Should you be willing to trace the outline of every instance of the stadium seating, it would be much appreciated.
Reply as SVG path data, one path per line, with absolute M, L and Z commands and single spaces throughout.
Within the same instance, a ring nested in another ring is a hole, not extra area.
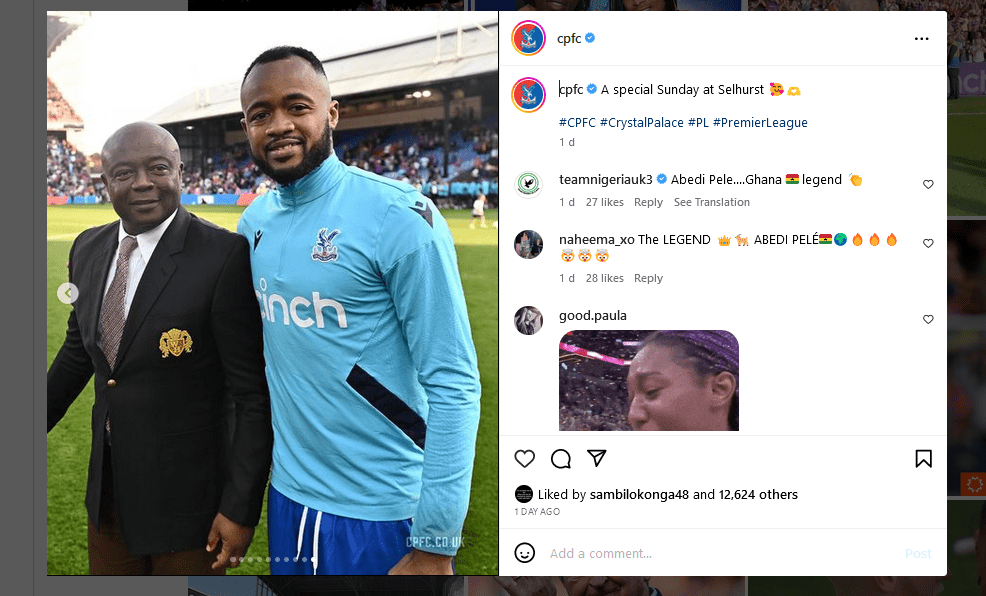
M 496 205 L 498 167 L 496 118 L 478 123 L 454 122 L 455 131 L 451 134 L 448 175 L 442 175 L 444 156 L 439 123 L 420 124 L 415 127 L 391 127 L 342 131 L 336 133 L 335 150 L 344 162 L 383 176 L 410 184 L 440 203 L 439 208 L 468 208 L 473 198 L 481 191 L 490 199 L 490 208 Z M 216 151 L 206 159 L 205 167 L 185 166 L 183 204 L 248 204 L 260 193 L 276 185 L 251 162 L 246 144 L 240 143 Z M 49 136 L 47 204 L 68 204 L 100 201 L 105 195 L 95 175 L 90 170 L 90 161 L 64 141 Z

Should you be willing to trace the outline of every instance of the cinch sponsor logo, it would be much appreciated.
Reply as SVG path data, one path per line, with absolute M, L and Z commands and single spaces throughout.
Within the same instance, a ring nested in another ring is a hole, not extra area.
M 259 283 L 260 288 L 255 290 L 261 309 L 261 318 L 267 321 L 274 322 L 280 321 L 285 325 L 293 324 L 305 329 L 313 325 L 319 328 L 325 328 L 325 318 L 322 310 L 327 307 L 332 307 L 335 311 L 337 322 L 339 328 L 347 328 L 347 319 L 345 309 L 338 301 L 321 297 L 319 291 L 313 291 L 309 301 L 306 297 L 298 296 L 288 299 L 277 293 L 266 294 L 267 284 L 265 278 L 260 278 Z
M 962 77 L 962 81 L 963 93 L 969 95 L 986 95 L 986 69 L 982 69 L 977 73 L 973 72 Z

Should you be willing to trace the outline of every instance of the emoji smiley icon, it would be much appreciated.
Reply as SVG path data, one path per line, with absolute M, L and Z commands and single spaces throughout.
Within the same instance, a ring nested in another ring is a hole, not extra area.
M 771 82 L 770 84 L 771 96 L 778 96 L 783 95 L 784 89 L 781 83 L 775 83 Z
M 605 262 L 608 258 L 608 249 L 597 249 L 596 253 L 596 257 L 599 262 Z
M 583 262 L 587 262 L 591 260 L 591 249 L 580 249 L 579 254 L 579 259 Z
M 787 94 L 790 96 L 800 96 L 801 94 L 799 87 L 790 87 Z
M 571 249 L 562 249 L 562 260 L 565 262 L 570 262 L 574 260 L 574 251 Z
M 524 542 L 517 545 L 515 549 L 515 558 L 522 563 L 527 563 L 533 560 L 535 553 L 534 547 L 530 543 Z

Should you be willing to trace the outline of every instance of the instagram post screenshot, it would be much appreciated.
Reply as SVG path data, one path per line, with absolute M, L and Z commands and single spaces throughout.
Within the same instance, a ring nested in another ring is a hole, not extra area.
M 203 0 L 180 11 L 47 11 L 45 182 L 45 313 L 46 401 L 36 407 L 36 540 L 41 575 L 163 575 L 192 596 L 440 595 L 445 596 L 986 596 L 986 245 L 986 4 L 981 0 L 472 0 L 426 4 L 369 0 L 315 12 L 259 11 L 252 1 Z M 263 35 L 241 35 L 261 22 Z
M 945 12 L 833 12 L 823 15 L 786 12 L 764 20 L 745 13 L 691 12 L 629 19 L 614 15 L 518 11 L 500 21 L 501 228 L 499 573 L 674 572 L 701 575 L 891 574 L 945 576 L 947 455 L 952 448 L 941 384 L 946 375 L 951 311 L 934 285 L 952 233 L 945 223 L 947 135 L 942 116 L 942 50 L 947 26 Z M 889 102 L 875 90 L 892 88 L 907 101 Z

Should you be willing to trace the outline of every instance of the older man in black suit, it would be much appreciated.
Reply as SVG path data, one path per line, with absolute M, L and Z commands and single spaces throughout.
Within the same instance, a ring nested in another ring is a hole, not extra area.
M 176 140 L 160 126 L 143 122 L 126 125 L 109 138 L 102 151 L 103 179 L 120 221 L 84 231 L 74 242 L 69 259 L 69 278 L 79 289 L 64 342 L 48 372 L 48 431 L 55 426 L 94 373 L 96 397 L 92 413 L 92 444 L 87 489 L 90 572 L 96 574 L 217 574 L 237 565 L 247 549 L 260 514 L 270 463 L 272 439 L 268 391 L 265 380 L 259 307 L 250 280 L 248 243 L 241 237 L 199 219 L 180 206 L 182 164 Z M 236 414 L 226 416 L 230 401 Z

